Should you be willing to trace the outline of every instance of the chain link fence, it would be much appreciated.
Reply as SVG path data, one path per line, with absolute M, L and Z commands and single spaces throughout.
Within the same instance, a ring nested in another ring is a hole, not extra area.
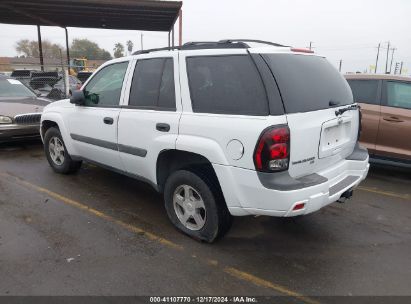
M 24 58 L 17 57 L 13 58 L 7 58 L 7 60 L 0 60 L 0 73 L 14 79 L 18 80 L 35 92 L 36 95 L 53 100 L 58 100 L 71 97 L 72 92 L 79 89 L 92 73 L 91 71 L 96 67 L 90 68 L 83 64 L 81 65 L 72 64 L 68 65 L 66 59 L 51 59 L 45 58 L 42 66 L 39 58 Z

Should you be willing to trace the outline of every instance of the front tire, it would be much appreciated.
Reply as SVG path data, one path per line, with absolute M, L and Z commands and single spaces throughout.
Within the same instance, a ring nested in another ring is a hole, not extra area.
M 52 127 L 47 130 L 44 137 L 44 148 L 45 154 L 50 165 L 56 173 L 66 174 L 73 173 L 79 170 L 81 166 L 82 162 L 80 161 L 74 161 L 68 153 L 59 129 Z
M 164 189 L 164 197 L 166 210 L 169 218 L 176 228 L 194 239 L 211 243 L 226 233 L 229 229 L 231 225 L 231 217 L 226 206 L 221 190 L 213 179 L 207 174 L 199 172 L 193 172 L 185 170 L 180 170 L 171 174 L 167 180 Z

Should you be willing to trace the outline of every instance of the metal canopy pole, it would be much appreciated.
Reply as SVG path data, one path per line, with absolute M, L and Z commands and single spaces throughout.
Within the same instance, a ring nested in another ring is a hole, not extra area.
M 37 25 L 38 41 L 39 54 L 40 58 L 41 71 L 44 71 L 44 63 L 43 56 L 42 41 L 41 36 L 40 25 Z
M 63 29 L 65 29 L 66 41 L 66 46 L 67 62 L 68 68 L 70 71 L 70 55 L 69 46 L 68 31 L 66 27 Z
M 174 49 L 174 44 L 175 40 L 174 35 L 174 26 L 173 24 L 172 33 L 172 46 Z
M 171 43 L 170 39 L 170 35 L 171 31 L 169 31 L 168 34 L 168 46 L 170 49 L 170 43 Z
M 182 11 L 180 8 L 179 17 L 179 45 L 181 48 L 182 44 L 182 19 L 183 13 L 182 15 Z

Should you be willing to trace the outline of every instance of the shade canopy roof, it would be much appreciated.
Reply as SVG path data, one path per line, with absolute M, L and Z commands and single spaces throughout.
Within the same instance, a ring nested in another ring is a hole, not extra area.
M 128 0 L 36 0 L 1 0 L 0 5 L 0 23 L 28 25 L 37 25 L 67 27 L 98 28 L 110 29 L 129 30 L 164 31 L 170 31 L 178 17 L 182 5 L 182 1 L 150 1 Z

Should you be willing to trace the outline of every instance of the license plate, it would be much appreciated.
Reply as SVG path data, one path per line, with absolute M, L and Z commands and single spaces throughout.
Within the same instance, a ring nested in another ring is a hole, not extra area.
M 328 123 L 323 125 L 319 155 L 320 159 L 321 158 L 329 156 L 336 154 L 340 152 L 344 145 L 350 141 L 351 129 L 351 120 L 341 121 L 337 125 L 336 123 L 330 124 Z

